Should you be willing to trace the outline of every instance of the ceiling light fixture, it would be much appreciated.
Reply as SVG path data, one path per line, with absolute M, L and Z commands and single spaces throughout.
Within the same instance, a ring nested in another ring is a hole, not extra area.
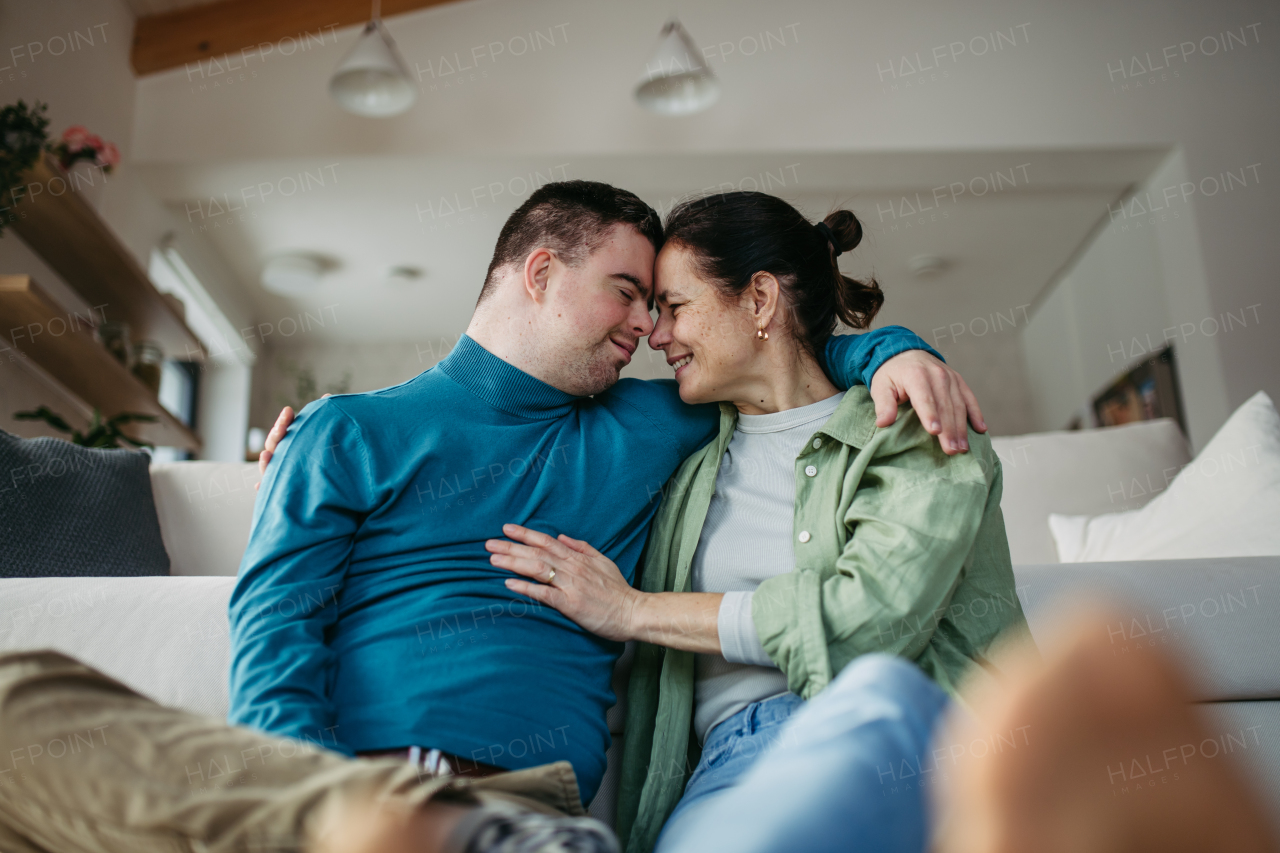
M 386 283 L 393 285 L 408 285 L 416 283 L 423 275 L 423 271 L 418 267 L 403 265 L 392 267 L 387 273 L 386 278 Z
M 911 257 L 908 261 L 908 269 L 915 277 L 931 277 L 944 271 L 951 265 L 946 259 L 935 255 L 922 254 Z
M 374 0 L 371 20 L 366 25 L 356 44 L 334 71 L 329 83 L 329 93 L 339 105 L 348 112 L 367 117 L 388 117 L 402 113 L 412 105 L 416 98 L 417 91 L 405 63 L 380 17 L 380 0 Z
M 321 277 L 324 271 L 324 265 L 318 258 L 303 254 L 277 256 L 269 260 L 264 266 L 261 276 L 261 284 L 267 291 L 284 296 L 297 296 L 310 294 L 319 286 Z
M 646 109 L 663 115 L 680 116 L 700 112 L 711 106 L 719 97 L 720 85 L 688 33 L 677 20 L 672 19 L 661 30 L 659 43 L 646 68 L 645 73 L 635 90 L 635 99 Z

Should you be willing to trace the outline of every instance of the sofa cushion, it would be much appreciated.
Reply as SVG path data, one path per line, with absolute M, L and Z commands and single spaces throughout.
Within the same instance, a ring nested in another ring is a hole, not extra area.
M 171 575 L 236 575 L 247 542 L 252 522 L 256 484 L 260 478 L 256 463 L 181 462 L 151 466 L 151 480 L 165 546 L 172 561 Z
M 1013 564 L 1039 564 L 1059 562 L 1047 519 L 1051 513 L 1092 515 L 1140 508 L 1166 487 L 1190 458 L 1186 442 L 1175 422 L 1167 418 L 1154 421 L 1100 429 L 1056 432 L 992 438 L 992 446 L 1002 462 L 1004 489 L 1001 503 Z
M 1205 559 L 1060 564 L 1015 567 L 1016 589 L 1034 638 L 1045 637 L 1047 627 L 1061 615 L 1065 602 L 1081 599 L 1108 604 L 1117 615 L 1107 627 L 1109 646 L 1119 655 L 1140 647 L 1157 646 L 1173 651 L 1182 660 L 1203 701 L 1280 700 L 1280 668 L 1277 664 L 1277 626 L 1280 622 L 1280 556 Z
M 160 703 L 204 715 L 225 718 L 228 705 L 229 643 L 227 609 L 235 578 L 53 578 L 0 580 L 0 652 L 51 648 L 73 656 L 115 678 Z
M 1275 734 L 1280 728 L 1280 701 L 1264 702 L 1232 702 L 1210 703 L 1198 706 L 1198 710 L 1208 729 L 1209 738 L 1195 745 L 1197 755 L 1206 759 L 1228 754 L 1236 762 L 1248 783 L 1267 812 L 1276 835 L 1280 838 L 1280 740 Z M 1148 789 L 1168 779 L 1153 775 L 1153 779 L 1116 780 L 1117 795 L 1128 787 L 1130 796 L 1141 793 L 1138 786 L 1144 781 Z
M 1061 562 L 1280 555 L 1280 417 L 1267 394 L 1258 392 L 1233 414 L 1195 459 L 1180 471 L 1165 491 L 1139 510 L 1090 516 L 1051 515 L 1050 522 Z
M 163 543 L 148 474 L 148 455 L 137 451 L 81 447 L 56 438 L 23 439 L 0 430 L 0 577 L 115 577 L 168 575 L 170 562 Z

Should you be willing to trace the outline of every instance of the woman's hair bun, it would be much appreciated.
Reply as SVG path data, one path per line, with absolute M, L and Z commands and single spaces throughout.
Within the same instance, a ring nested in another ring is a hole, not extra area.
M 857 247 L 861 242 L 863 235 L 863 229 L 861 223 L 853 212 L 843 209 L 831 213 L 823 220 L 830 230 L 841 252 L 847 252 Z

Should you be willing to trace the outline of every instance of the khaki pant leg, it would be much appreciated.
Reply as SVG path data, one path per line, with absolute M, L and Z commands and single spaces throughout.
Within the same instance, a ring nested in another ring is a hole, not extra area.
M 321 808 L 346 795 L 391 796 L 421 803 L 448 785 L 440 781 L 420 782 L 416 770 L 403 761 L 354 761 L 329 751 L 161 706 L 75 660 L 56 652 L 25 652 L 0 657 L 0 841 L 11 835 L 24 839 L 29 850 L 56 853 L 146 853 L 153 851 L 286 851 L 302 849 Z
M 16 834 L 7 828 L 4 824 L 0 822 L 0 851 L 7 853 L 50 853 L 50 851 L 34 846 L 25 838 Z
M 572 766 L 565 761 L 483 779 L 421 779 L 415 767 L 395 759 L 355 760 L 287 738 L 280 738 L 158 705 L 99 672 L 61 653 L 45 651 L 0 655 L 0 851 L 19 853 L 151 853 L 155 851 L 254 851 L 270 853 L 305 849 L 327 809 L 353 799 L 395 799 L 413 808 L 436 796 L 467 801 L 504 800 L 546 813 L 584 814 Z

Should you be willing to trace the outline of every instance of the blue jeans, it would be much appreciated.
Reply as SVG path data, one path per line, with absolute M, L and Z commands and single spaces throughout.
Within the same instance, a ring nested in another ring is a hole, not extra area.
M 700 761 L 657 843 L 656 853 L 699 853 L 727 849 L 740 853 L 772 853 L 865 850 L 880 853 L 921 853 L 930 837 L 921 777 L 911 771 L 929 763 L 931 734 L 949 701 L 945 693 L 912 663 L 893 656 L 872 653 L 856 659 L 811 703 L 789 694 L 753 704 L 714 727 L 707 737 Z

